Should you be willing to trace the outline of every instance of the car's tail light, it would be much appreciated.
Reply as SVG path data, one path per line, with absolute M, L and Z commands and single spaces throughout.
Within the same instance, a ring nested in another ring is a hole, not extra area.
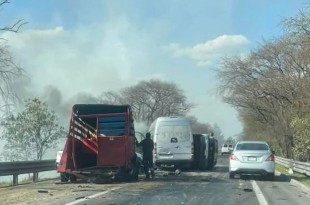
M 238 160 L 238 158 L 236 156 L 236 154 L 235 156 L 232 152 L 230 155 L 230 160 Z
M 157 145 L 158 144 L 154 143 L 154 148 L 153 153 L 156 154 L 157 154 Z
M 272 154 L 265 160 L 268 161 L 275 161 L 275 157 L 274 154 Z

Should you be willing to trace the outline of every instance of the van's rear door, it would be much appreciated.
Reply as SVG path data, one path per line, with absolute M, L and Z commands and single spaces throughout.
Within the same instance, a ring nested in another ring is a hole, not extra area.
M 166 159 L 181 160 L 190 160 L 192 156 L 191 157 L 192 151 L 192 139 L 191 132 L 189 124 L 178 124 L 174 122 L 163 122 L 158 124 L 158 128 L 156 133 L 157 153 L 159 158 L 162 159 L 168 158 Z

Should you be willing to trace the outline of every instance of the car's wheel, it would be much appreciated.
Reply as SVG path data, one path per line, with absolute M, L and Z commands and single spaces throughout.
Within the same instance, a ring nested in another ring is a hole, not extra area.
M 274 181 L 275 176 L 274 173 L 269 173 L 266 175 L 266 179 L 269 181 Z
M 234 175 L 236 175 L 232 172 L 229 172 L 229 179 L 234 179 Z

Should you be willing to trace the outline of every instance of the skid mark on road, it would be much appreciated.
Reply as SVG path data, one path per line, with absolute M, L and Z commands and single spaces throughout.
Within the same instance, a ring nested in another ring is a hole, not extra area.
M 106 191 L 102 192 L 89 196 L 88 196 L 84 198 L 82 198 L 70 203 L 65 204 L 68 205 L 73 205 L 78 204 L 82 202 L 87 201 L 89 199 L 95 198 L 102 195 L 109 193 L 111 191 L 112 191 L 122 188 L 120 187 L 114 187 L 116 188 L 112 188 Z
M 268 203 L 261 190 L 257 184 L 255 180 L 251 180 L 251 183 L 253 187 L 253 189 L 255 193 L 260 205 L 268 205 Z

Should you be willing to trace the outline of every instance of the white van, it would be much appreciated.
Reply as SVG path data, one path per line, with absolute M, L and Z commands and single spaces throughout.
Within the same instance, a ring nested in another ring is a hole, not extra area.
M 194 148 L 192 132 L 190 123 L 188 119 L 184 117 L 159 117 L 150 125 L 149 131 L 154 142 L 154 164 L 159 167 L 164 166 L 169 166 L 173 165 L 179 168 L 189 168 L 193 162 Z
M 230 144 L 224 143 L 222 146 L 221 151 L 221 155 L 226 154 L 230 154 L 232 151 L 234 147 L 232 144 Z

